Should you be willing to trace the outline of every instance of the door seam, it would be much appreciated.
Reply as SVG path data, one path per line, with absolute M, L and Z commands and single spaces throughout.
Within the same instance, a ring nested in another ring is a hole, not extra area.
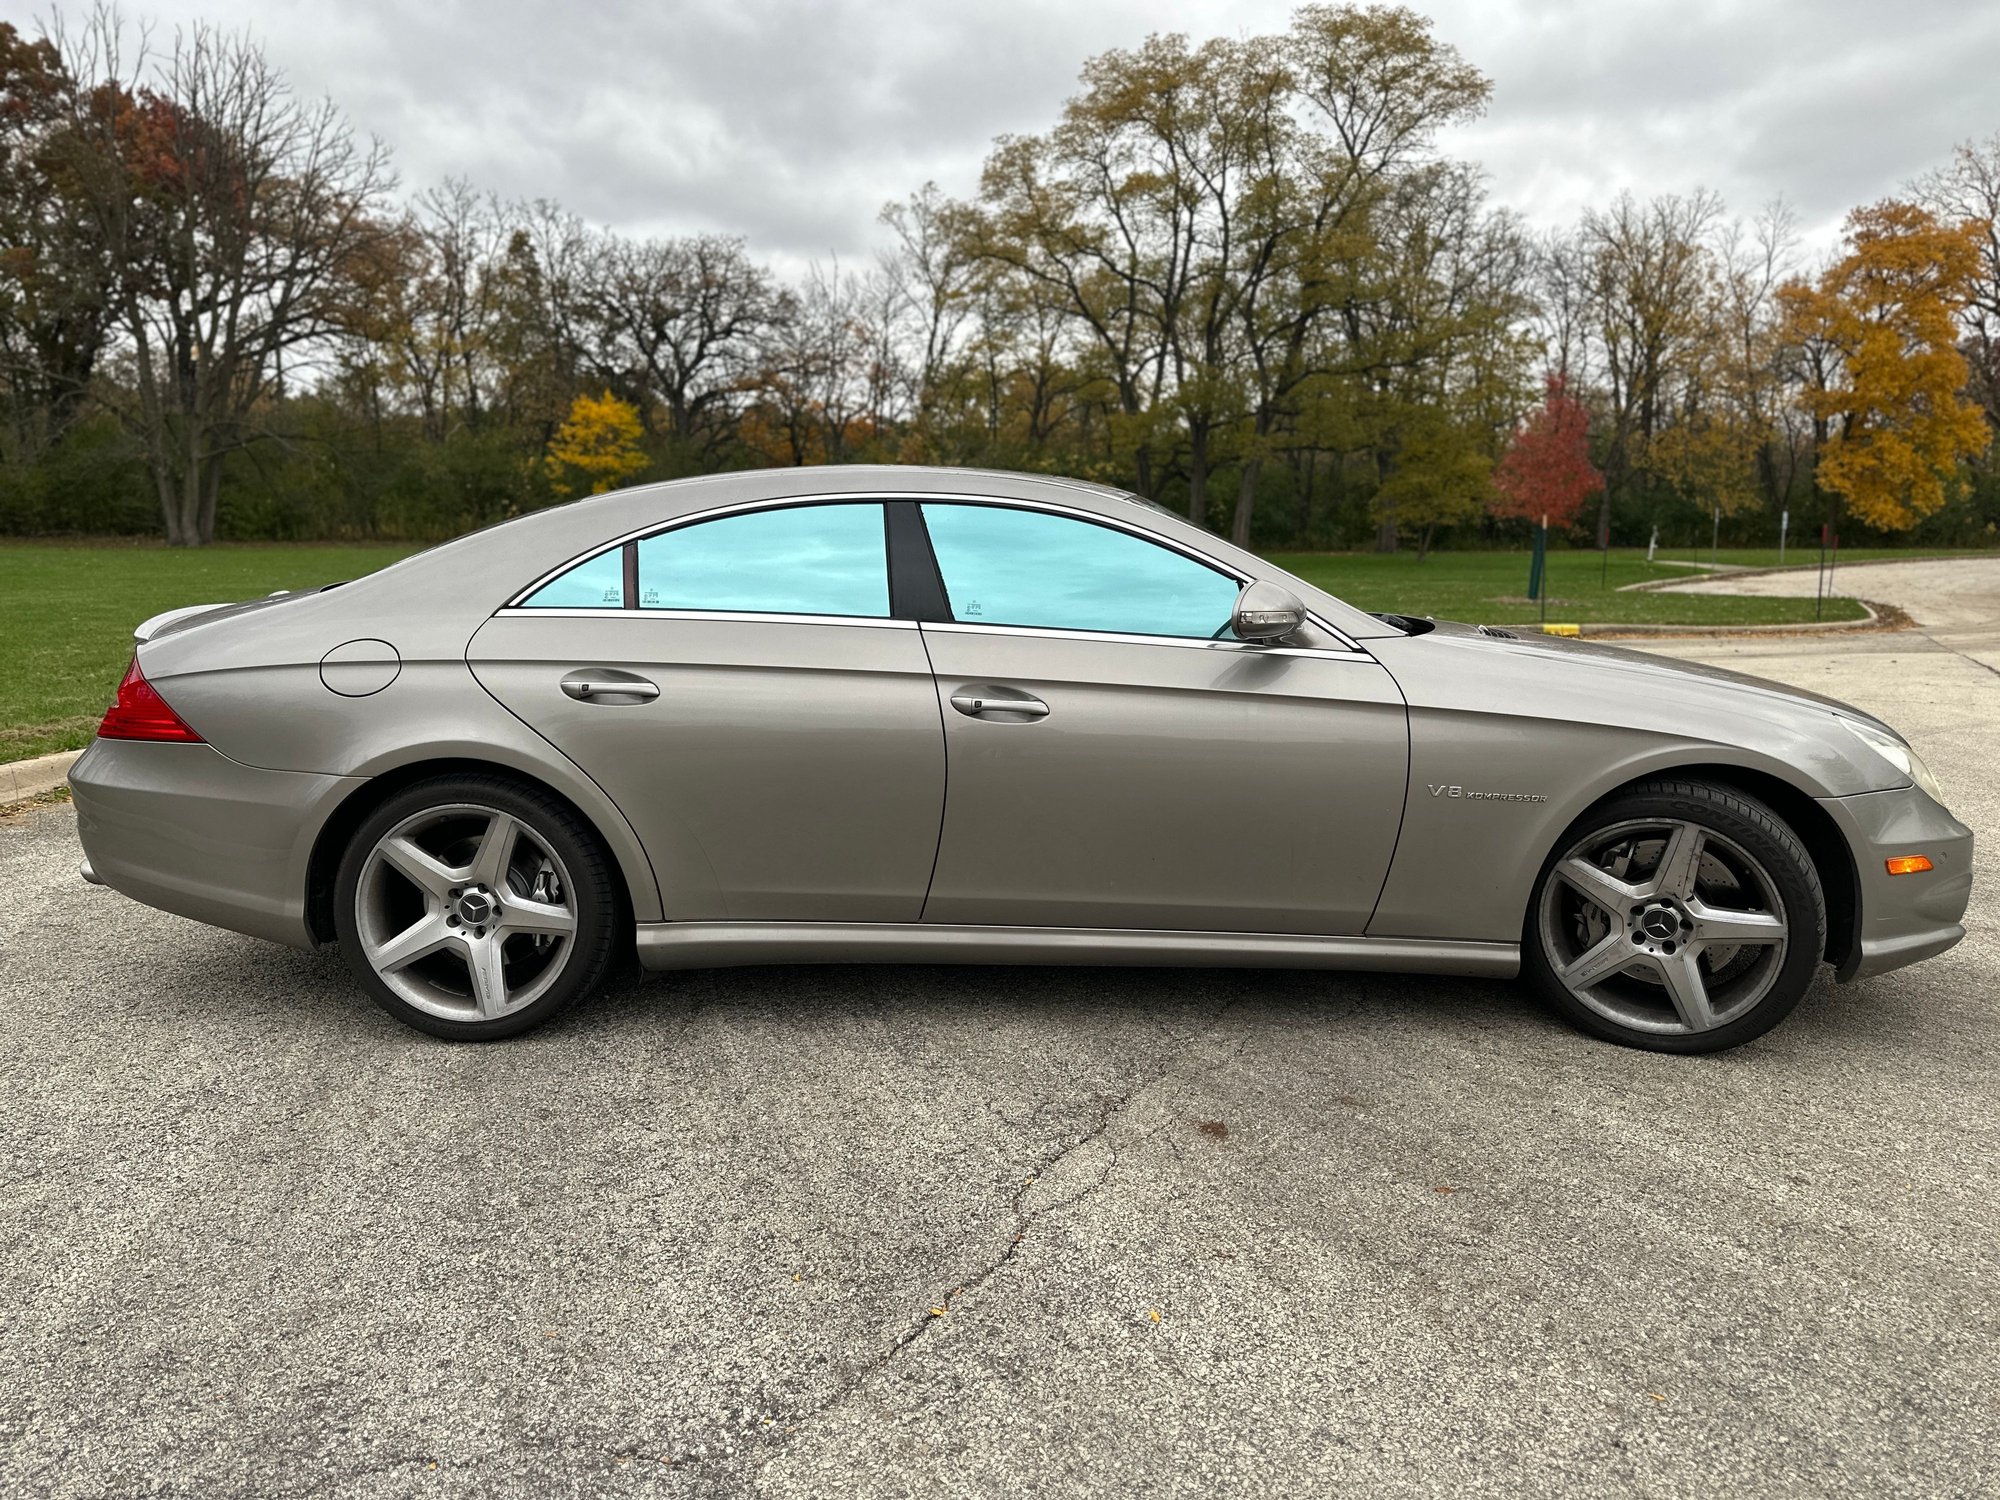
M 917 917 L 918 924 L 925 920 L 939 862 L 949 805 L 951 760 L 947 727 L 944 717 L 943 690 L 928 650 L 923 624 L 920 620 L 917 624 L 917 634 L 923 649 L 932 680 L 934 701 L 937 707 L 942 766 L 939 819 L 932 866 Z

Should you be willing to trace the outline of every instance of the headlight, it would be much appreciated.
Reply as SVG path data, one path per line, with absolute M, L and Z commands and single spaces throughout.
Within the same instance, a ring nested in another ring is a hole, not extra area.
M 1899 773 L 1909 779 L 1939 804 L 1943 805 L 1942 789 L 1935 776 L 1919 755 L 1902 739 L 1868 723 L 1837 716 L 1840 723 Z

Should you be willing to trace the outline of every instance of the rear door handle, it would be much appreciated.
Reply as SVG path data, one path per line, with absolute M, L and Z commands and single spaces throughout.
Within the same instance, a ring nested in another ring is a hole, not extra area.
M 986 691 L 968 689 L 953 694 L 949 700 L 955 709 L 968 716 L 978 718 L 995 718 L 1010 717 L 1029 720 L 1047 717 L 1051 710 L 1045 702 L 1028 695 L 1005 696 Z
M 561 682 L 562 692 L 579 701 L 614 706 L 654 700 L 660 696 L 660 689 L 655 683 L 631 674 L 609 669 L 582 669 L 566 675 Z

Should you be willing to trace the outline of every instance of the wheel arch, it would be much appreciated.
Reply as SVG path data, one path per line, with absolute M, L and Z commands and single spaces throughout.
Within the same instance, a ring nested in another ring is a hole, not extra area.
M 1810 793 L 1776 775 L 1737 764 L 1697 761 L 1650 769 L 1604 792 L 1578 818 L 1586 816 L 1602 803 L 1664 776 L 1697 779 L 1729 787 L 1764 802 L 1788 825 L 1812 858 L 1826 899 L 1827 937 L 1823 958 L 1839 967 L 1847 961 L 1858 943 L 1860 892 L 1858 871 L 1849 842 L 1833 818 Z
M 372 776 L 349 792 L 331 811 L 316 834 L 306 871 L 305 921 L 314 943 L 327 943 L 334 939 L 334 885 L 341 859 L 354 833 L 380 805 L 410 785 L 440 775 L 486 775 L 500 778 L 556 799 L 569 809 L 597 839 L 619 876 L 618 887 L 625 909 L 625 925 L 629 927 L 633 911 L 645 904 L 638 882 L 642 878 L 651 889 L 651 868 L 635 873 L 621 841 L 608 835 L 600 820 L 559 787 L 523 768 L 498 761 L 465 756 L 437 756 L 403 763 Z

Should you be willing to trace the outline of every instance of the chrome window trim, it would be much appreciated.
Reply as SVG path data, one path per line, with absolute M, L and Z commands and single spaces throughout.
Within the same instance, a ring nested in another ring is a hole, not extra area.
M 609 620 L 808 624 L 904 629 L 918 629 L 918 622 L 897 617 L 824 615 L 797 613 L 643 608 L 632 610 L 612 606 L 592 607 L 527 607 L 505 606 L 495 612 L 495 618 L 595 618 Z
M 1071 504 L 1053 501 L 967 494 L 896 495 L 887 498 L 913 500 L 921 504 L 943 505 L 961 504 L 1042 511 L 1113 529 L 1176 553 L 1235 581 L 1239 588 L 1252 580 L 1238 569 L 1193 547 L 1117 518 Z
M 1156 646 L 1270 656 L 1284 656 L 1372 662 L 1373 658 L 1360 649 L 1270 646 L 1245 641 L 1060 628 L 957 621 L 951 622 L 922 622 L 920 628 L 926 632 L 991 634 L 1038 639 L 1067 639 L 1106 643 Z M 1310 614 L 1308 620 L 1338 637 L 1340 633 Z
M 1042 511 L 1105 526 L 1176 553 L 1232 579 L 1239 590 L 1253 580 L 1252 575 L 1175 538 L 1070 503 L 973 492 L 870 490 L 796 495 L 735 502 L 691 512 L 667 522 L 638 527 L 572 557 L 516 593 L 496 614 L 522 613 L 533 616 L 558 616 L 566 610 L 524 608 L 523 601 L 568 570 L 613 549 L 702 522 L 737 513 L 832 503 L 869 504 L 910 501 L 920 504 L 970 504 Z M 579 611 L 588 614 L 670 617 L 797 620 L 804 619 L 892 623 L 873 616 L 815 617 L 697 611 L 629 610 L 605 608 Z M 1341 643 L 1341 651 L 1311 653 L 1372 659 L 1352 638 L 1317 615 L 1307 617 Z M 1153 643 L 1180 641 L 1192 645 L 1231 644 L 1168 636 L 1133 636 L 1120 638 Z M 1069 631 L 1039 627 L 1022 627 L 1064 636 L 1106 636 L 1103 632 Z M 970 629 L 1006 628 L 974 625 Z

